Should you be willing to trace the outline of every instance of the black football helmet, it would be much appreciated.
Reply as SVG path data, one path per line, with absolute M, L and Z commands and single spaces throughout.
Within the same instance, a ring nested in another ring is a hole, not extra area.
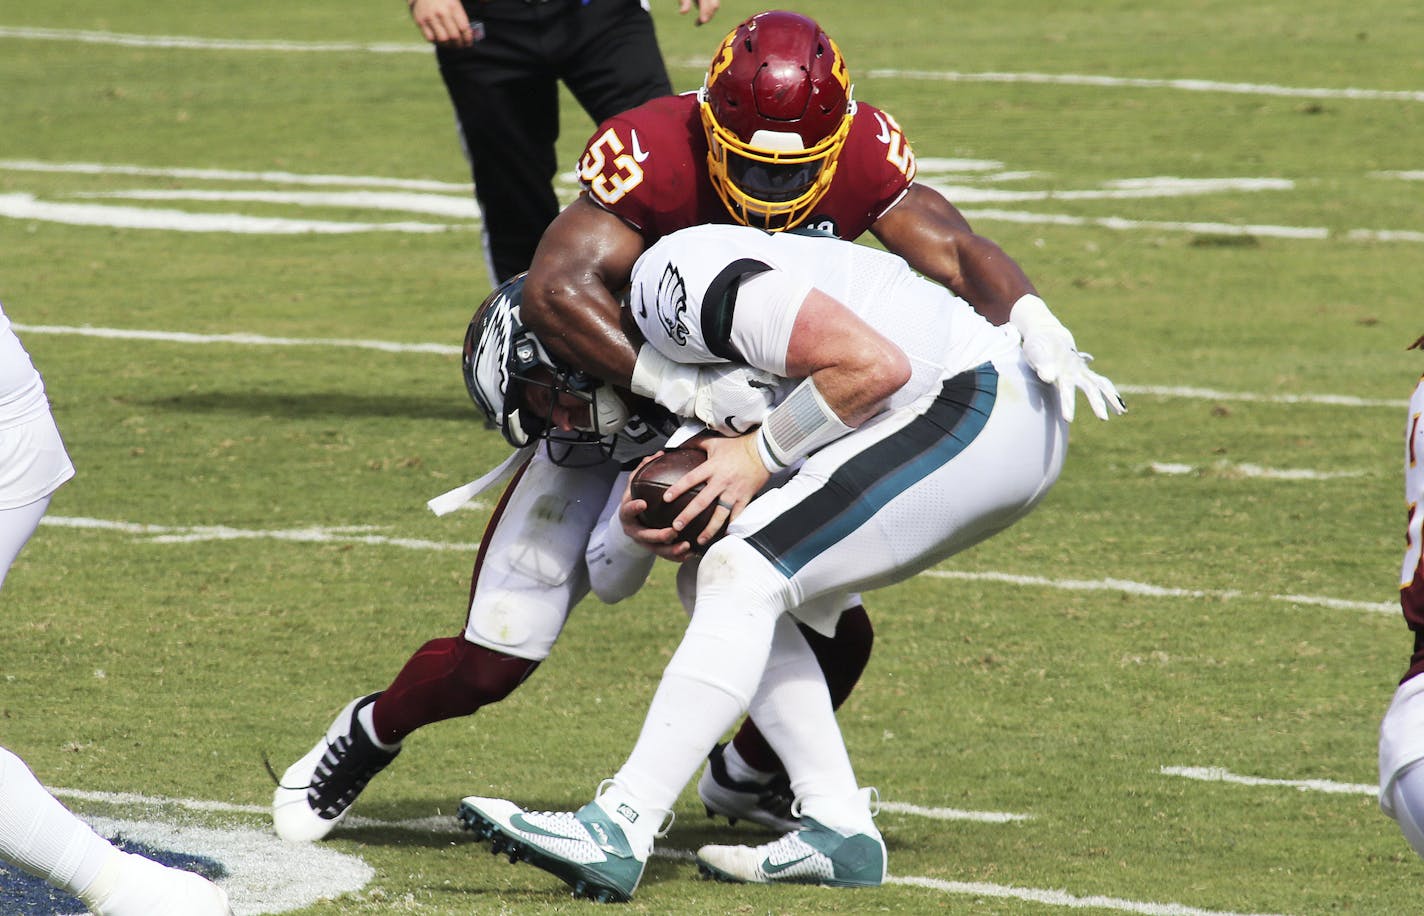
M 462 369 L 466 389 L 491 426 L 499 430 L 508 443 L 517 449 L 542 439 L 548 441 L 551 458 L 560 464 L 597 462 L 611 453 L 612 437 L 629 421 L 630 411 L 621 397 L 602 380 L 570 367 L 553 357 L 522 320 L 520 311 L 526 274 L 520 273 L 494 289 L 473 314 L 465 335 Z M 589 426 L 571 430 L 557 429 L 551 416 L 561 394 L 571 394 L 589 405 Z M 529 390 L 535 387 L 545 390 L 542 410 L 531 405 Z

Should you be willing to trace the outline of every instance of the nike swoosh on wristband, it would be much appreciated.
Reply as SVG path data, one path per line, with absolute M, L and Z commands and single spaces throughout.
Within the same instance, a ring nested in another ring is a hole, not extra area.
M 809 853 L 799 858 L 791 861 L 778 864 L 773 864 L 768 860 L 763 862 L 761 868 L 764 874 L 773 875 L 780 873 L 811 858 L 815 853 Z
M 729 429 L 736 435 L 743 435 L 750 429 L 750 425 L 745 429 L 740 428 L 736 425 L 734 416 L 728 415 L 725 419 L 725 426 Z

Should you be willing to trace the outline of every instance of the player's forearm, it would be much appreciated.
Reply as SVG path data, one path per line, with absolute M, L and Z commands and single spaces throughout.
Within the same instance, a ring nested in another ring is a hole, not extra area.
M 958 282 L 950 288 L 996 326 L 1005 324 L 1015 303 L 1024 296 L 1035 293 L 1035 288 L 1022 269 L 998 244 L 982 236 L 970 235 L 958 241 L 960 269 Z
M 576 294 L 548 294 L 534 298 L 526 294 L 521 316 L 556 358 L 617 386 L 629 387 L 637 353 L 619 324 L 617 306 L 610 296 L 600 297 Z

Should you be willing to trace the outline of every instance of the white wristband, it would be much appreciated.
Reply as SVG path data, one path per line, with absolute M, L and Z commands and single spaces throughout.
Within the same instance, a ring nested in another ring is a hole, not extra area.
M 678 363 L 666 357 L 646 342 L 639 351 L 630 382 L 630 390 L 635 394 L 650 398 L 676 415 L 685 417 L 692 416 L 699 374 L 696 366 Z
M 827 403 L 811 378 L 807 378 L 794 389 L 782 403 L 769 412 L 757 436 L 757 448 L 763 463 L 769 472 L 774 473 L 795 463 L 819 448 L 853 431 L 853 427 L 847 426 Z

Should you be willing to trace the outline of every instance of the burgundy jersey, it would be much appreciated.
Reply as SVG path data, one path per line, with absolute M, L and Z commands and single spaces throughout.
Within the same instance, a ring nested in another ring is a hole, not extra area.
M 601 123 L 580 159 L 579 178 L 590 199 L 639 231 L 648 245 L 668 234 L 694 225 L 735 222 L 713 188 L 707 165 L 708 147 L 695 92 L 656 99 Z M 860 236 L 902 196 L 915 176 L 915 157 L 899 126 L 889 115 L 864 103 L 855 103 L 852 124 L 829 189 L 800 226 L 824 231 L 850 241 Z

